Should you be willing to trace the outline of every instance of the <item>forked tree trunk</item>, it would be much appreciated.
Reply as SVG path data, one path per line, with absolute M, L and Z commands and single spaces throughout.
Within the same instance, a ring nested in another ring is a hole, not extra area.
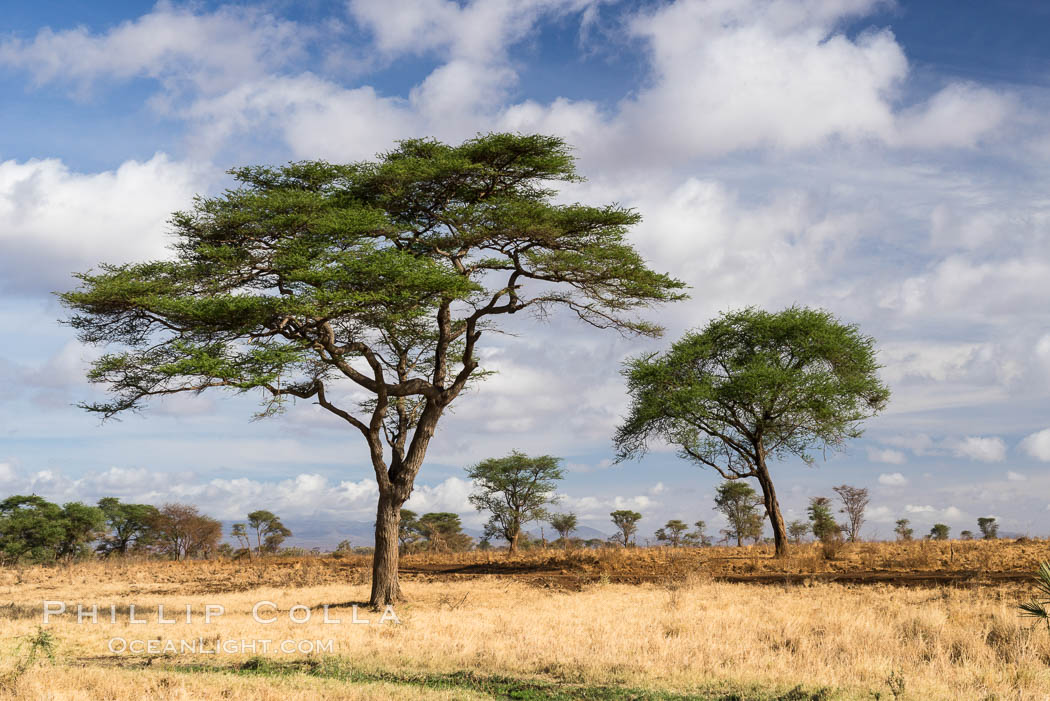
M 786 556 L 787 550 L 786 530 L 784 522 L 771 478 L 763 461 L 758 467 L 758 473 L 757 478 L 763 493 L 764 504 L 768 515 L 773 532 L 776 558 Z
M 369 605 L 376 608 L 394 604 L 402 600 L 398 577 L 400 511 L 403 501 L 398 501 L 394 495 L 380 493 L 375 526 L 375 545 L 373 561 L 372 586 Z

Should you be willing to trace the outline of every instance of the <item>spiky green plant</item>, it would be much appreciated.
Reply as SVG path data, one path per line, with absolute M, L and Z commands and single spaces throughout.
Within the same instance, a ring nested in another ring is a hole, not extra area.
M 1040 619 L 1045 622 L 1050 632 L 1050 612 L 1048 608 L 1050 604 L 1050 562 L 1044 561 L 1040 564 L 1034 579 L 1036 583 L 1036 590 L 1038 598 L 1020 604 L 1021 615 Z

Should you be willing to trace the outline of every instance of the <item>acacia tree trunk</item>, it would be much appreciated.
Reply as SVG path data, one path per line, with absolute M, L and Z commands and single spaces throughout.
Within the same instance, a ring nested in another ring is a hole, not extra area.
M 369 605 L 376 608 L 396 603 L 402 600 L 398 577 L 400 508 L 405 500 L 399 500 L 393 490 L 380 494 L 375 525 L 375 545 L 373 561 L 372 586 Z
M 508 555 L 515 553 L 517 549 L 517 546 L 520 534 L 520 528 L 517 532 L 516 530 L 509 541 Z
M 786 529 L 773 484 L 764 460 L 762 460 L 757 467 L 757 478 L 763 493 L 764 504 L 768 515 L 773 532 L 776 558 L 786 556 L 787 552 Z

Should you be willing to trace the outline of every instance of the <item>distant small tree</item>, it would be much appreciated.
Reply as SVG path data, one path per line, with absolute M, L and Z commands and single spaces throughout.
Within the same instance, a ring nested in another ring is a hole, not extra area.
M 930 534 L 930 538 L 934 540 L 949 540 L 950 527 L 945 524 L 937 523 L 931 529 Z
M 485 535 L 498 537 L 508 541 L 510 554 L 515 552 L 524 525 L 530 522 L 549 519 L 548 505 L 555 502 L 556 481 L 562 479 L 564 474 L 559 465 L 561 459 L 547 455 L 533 458 L 515 450 L 508 456 L 501 458 L 489 458 L 467 469 L 467 473 L 474 483 L 477 490 L 468 498 L 478 511 L 487 511 L 492 515 L 485 527 Z
M 668 521 L 663 528 L 658 529 L 655 533 L 657 540 L 668 543 L 672 547 L 677 547 L 682 544 L 683 539 L 689 526 L 683 521 L 676 519 Z
M 641 520 L 642 516 L 640 513 L 629 510 L 616 510 L 610 514 L 613 523 L 619 531 L 613 539 L 625 547 L 630 546 L 634 541 L 634 537 L 637 530 L 637 523 Z
M 964 530 L 960 532 L 960 540 L 973 540 L 974 536 L 972 531 L 968 530 Z
M 334 554 L 339 555 L 350 555 L 353 551 L 353 547 L 349 539 L 344 539 L 338 543 L 334 551 Z
M 808 522 L 800 520 L 792 520 L 788 526 L 788 533 L 793 543 L 797 545 L 801 543 L 803 537 L 804 537 L 811 531 L 811 527 Z
M 428 549 L 444 552 L 457 552 L 470 549 L 473 541 L 471 537 L 462 531 L 462 526 L 458 514 L 447 512 L 426 513 L 418 519 L 419 528 L 426 538 Z
M 551 515 L 548 521 L 558 534 L 565 545 L 568 545 L 570 536 L 577 527 L 577 516 L 573 513 L 566 513 L 564 514 L 555 514 Z
M 977 521 L 983 539 L 997 539 L 999 526 L 994 517 L 980 517 Z
M 248 514 L 248 527 L 253 530 L 256 538 L 256 548 L 258 553 L 275 553 L 286 538 L 292 535 L 291 531 L 287 529 L 278 517 L 270 511 L 264 510 L 257 510 Z
M 222 536 L 221 522 L 201 514 L 195 506 L 175 503 L 169 503 L 160 508 L 157 513 L 151 520 L 150 526 L 156 535 L 156 542 L 160 552 L 176 560 L 210 555 L 214 553 Z
M 708 547 L 711 543 L 711 539 L 706 533 L 706 529 L 707 525 L 705 521 L 701 520 L 694 523 L 695 530 L 688 533 L 683 536 L 683 543 L 690 546 L 699 547 Z
M 98 505 L 104 515 L 108 532 L 101 539 L 97 549 L 101 553 L 108 555 L 114 554 L 123 555 L 136 548 L 143 548 L 149 545 L 150 536 L 149 521 L 156 515 L 157 509 L 153 505 L 123 503 L 116 497 L 106 497 L 99 500 Z
M 821 541 L 826 542 L 840 535 L 842 529 L 835 521 L 831 511 L 831 501 L 826 497 L 812 497 L 807 510 L 811 524 L 812 531 L 815 537 Z
M 914 530 L 909 527 L 910 522 L 909 519 L 900 519 L 896 521 L 894 532 L 895 532 L 899 541 L 909 541 L 913 539 Z
M 420 529 L 417 515 L 414 511 L 402 508 L 400 511 L 399 532 L 398 536 L 401 549 L 405 549 L 421 540 L 424 536 Z
M 728 530 L 732 537 L 736 539 L 738 547 L 742 545 L 744 539 L 755 539 L 761 537 L 762 527 L 762 518 L 758 510 L 759 505 L 763 504 L 763 499 L 750 486 L 743 482 L 734 480 L 727 480 L 717 488 L 715 498 L 715 508 L 725 516 L 729 524 Z
M 252 558 L 252 548 L 245 523 L 234 523 L 231 528 L 231 536 L 236 538 L 241 548 L 238 552 L 239 556 L 247 556 L 250 561 Z
M 840 513 L 844 513 L 848 519 L 844 529 L 850 542 L 855 542 L 859 539 L 860 529 L 864 522 L 865 510 L 870 500 L 868 488 L 859 488 L 844 484 L 833 488 L 834 492 L 838 495 L 842 503 Z

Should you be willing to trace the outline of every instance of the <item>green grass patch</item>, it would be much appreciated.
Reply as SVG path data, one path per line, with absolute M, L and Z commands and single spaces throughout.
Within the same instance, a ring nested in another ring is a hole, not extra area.
M 392 683 L 438 690 L 467 690 L 496 698 L 523 701 L 635 701 L 643 700 L 662 701 L 829 701 L 835 697 L 829 688 L 810 690 L 798 687 L 783 693 L 758 689 L 700 689 L 691 693 L 684 693 L 619 686 L 577 684 L 536 679 L 483 675 L 467 671 L 448 673 L 424 673 L 420 674 L 356 669 L 339 658 L 292 661 L 276 661 L 261 657 L 254 657 L 237 666 L 225 666 L 194 664 L 174 665 L 168 669 L 186 673 L 206 672 L 258 676 L 282 676 L 299 675 L 343 681 L 349 683 Z

